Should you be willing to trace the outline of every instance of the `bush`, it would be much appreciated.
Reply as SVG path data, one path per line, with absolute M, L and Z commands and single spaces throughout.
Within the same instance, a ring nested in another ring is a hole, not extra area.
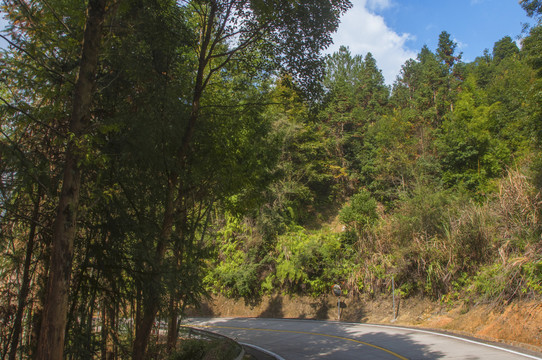
M 431 185 L 425 185 L 419 184 L 414 190 L 412 194 L 402 200 L 401 204 L 396 212 L 395 219 L 397 223 L 395 237 L 404 244 L 408 244 L 413 238 L 418 237 L 425 239 L 430 239 L 434 237 L 442 237 L 446 235 L 447 225 L 452 214 L 450 214 L 451 204 L 454 198 L 451 192 L 439 189 Z
M 378 219 L 377 208 L 377 202 L 367 190 L 361 190 L 360 192 L 352 196 L 350 200 L 350 204 L 345 205 L 340 212 L 339 216 L 342 223 L 354 229 L 360 235 L 362 231 L 372 224 Z
M 215 339 L 211 340 L 203 339 L 183 339 L 178 350 L 170 356 L 169 360 L 231 360 L 235 359 L 239 352 L 238 348 L 232 344 L 232 342 L 227 339 Z
M 276 285 L 288 291 L 297 292 L 306 292 L 316 296 L 328 292 L 332 285 L 337 282 L 346 280 L 350 274 L 353 266 L 351 256 L 355 253 L 342 246 L 340 235 L 323 233 L 311 234 L 299 229 L 280 237 L 275 248 L 274 258 L 275 262 L 275 274 L 270 274 L 264 283 L 270 289 L 269 281 L 275 281 Z

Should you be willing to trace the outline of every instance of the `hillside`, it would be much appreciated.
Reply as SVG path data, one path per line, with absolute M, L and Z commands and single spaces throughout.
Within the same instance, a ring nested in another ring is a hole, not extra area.
M 487 52 L 472 63 L 463 63 L 449 34 L 442 31 L 436 52 L 424 47 L 416 59 L 407 62 L 392 89 L 387 88 L 371 54 L 354 56 L 344 47 L 326 59 L 323 100 L 316 106 L 309 108 L 290 79 L 282 78 L 273 95 L 281 101 L 267 112 L 274 126 L 272 141 L 279 144 L 278 163 L 260 206 L 242 211 L 227 210 L 224 216 L 216 218 L 216 260 L 210 262 L 211 271 L 204 280 L 209 291 L 252 300 L 275 292 L 315 296 L 327 294 L 332 284 L 340 283 L 349 294 L 376 294 L 389 289 L 392 276 L 398 286 L 397 293 L 404 297 L 422 295 L 434 300 L 452 302 L 460 298 L 473 303 L 483 302 L 499 304 L 519 299 L 540 299 L 542 294 L 541 179 L 539 106 L 535 94 L 542 82 L 536 73 L 534 46 L 537 30 L 533 29 L 521 51 L 509 36 L 496 42 L 492 53 Z

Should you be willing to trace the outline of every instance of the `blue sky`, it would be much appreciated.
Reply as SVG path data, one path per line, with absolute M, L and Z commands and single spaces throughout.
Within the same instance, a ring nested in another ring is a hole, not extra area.
M 5 27 L 7 23 L 5 19 L 4 21 L 3 15 L 4 17 L 4 13 L 0 12 L 0 30 L 3 30 Z M 0 39 L 0 48 L 3 48 L 7 46 L 6 42 L 1 38 Z
M 516 0 L 458 0 L 452 1 L 432 0 L 352 0 L 353 8 L 343 16 L 338 32 L 334 36 L 334 45 L 329 48 L 328 52 L 335 52 L 341 44 L 348 46 L 353 54 L 361 54 L 372 53 L 384 75 L 388 84 L 393 84 L 402 64 L 410 58 L 414 58 L 424 44 L 434 51 L 437 46 L 439 33 L 446 30 L 458 45 L 457 52 L 463 52 L 463 60 L 468 63 L 481 55 L 486 48 L 491 51 L 495 42 L 508 35 L 516 41 L 522 32 L 522 23 L 533 23 Z
M 402 64 L 410 58 L 414 58 L 424 44 L 434 51 L 437 46 L 439 33 L 447 31 L 458 45 L 458 51 L 463 52 L 463 61 L 470 62 L 482 54 L 484 49 L 492 49 L 494 43 L 507 35 L 516 40 L 521 34 L 523 23 L 532 22 L 518 3 L 518 0 L 351 0 L 354 5 L 343 17 L 338 31 L 334 36 L 334 44 L 326 51 L 330 53 L 337 51 L 340 45 L 347 45 L 353 54 L 365 55 L 368 51 L 372 53 L 388 84 L 392 84 L 399 73 Z M 4 27 L 5 21 L 0 18 L 0 28 Z M 6 46 L 5 42 L 0 38 L 0 47 Z

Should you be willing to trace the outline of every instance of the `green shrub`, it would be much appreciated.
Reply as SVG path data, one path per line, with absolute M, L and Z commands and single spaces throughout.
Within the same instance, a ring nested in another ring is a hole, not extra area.
M 432 185 L 427 185 L 419 184 L 410 196 L 404 197 L 396 213 L 395 218 L 397 225 L 395 235 L 403 244 L 408 244 L 416 236 L 426 239 L 445 236 L 450 217 L 450 206 L 454 199 L 452 194 L 448 191 L 436 188 Z
M 529 262 L 523 265 L 522 269 L 522 273 L 525 277 L 525 285 L 522 290 L 523 293 L 527 293 L 531 292 L 538 295 L 542 295 L 542 260 L 535 262 Z
M 274 253 L 275 265 L 275 273 L 269 275 L 264 282 L 267 288 L 272 287 L 268 284 L 273 281 L 284 290 L 295 292 L 305 292 L 315 295 L 327 293 L 334 283 L 346 280 L 350 274 L 353 266 L 351 256 L 355 253 L 342 246 L 340 234 L 333 234 L 321 233 L 311 234 L 300 229 L 279 237 Z
M 208 340 L 206 339 L 186 339 L 181 342 L 177 351 L 170 356 L 169 360 L 234 360 L 239 353 L 239 348 L 232 342 L 227 339 Z
M 359 234 L 366 228 L 374 223 L 378 219 L 377 208 L 377 202 L 367 190 L 361 190 L 360 192 L 352 196 L 350 203 L 344 206 L 341 210 L 339 216 L 342 223 L 354 229 Z

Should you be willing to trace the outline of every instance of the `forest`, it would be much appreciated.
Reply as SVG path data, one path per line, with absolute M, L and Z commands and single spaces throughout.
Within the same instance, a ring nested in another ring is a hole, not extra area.
M 9 24 L 0 37 L 8 44 L 0 56 L 0 359 L 162 359 L 174 354 L 184 309 L 216 294 L 257 303 L 263 296 L 280 293 L 316 296 L 329 293 L 333 284 L 340 284 L 348 296 L 389 294 L 393 277 L 398 297 L 421 296 L 444 302 L 499 303 L 542 298 L 542 3 L 537 0 L 520 0 L 521 5 L 534 22 L 517 42 L 506 35 L 472 62 L 463 62 L 452 35 L 442 30 L 436 50 L 423 47 L 415 59 L 407 60 L 393 85 L 387 86 L 372 54 L 355 55 L 346 47 L 331 55 L 323 55 L 343 13 L 351 7 L 349 0 L 90 0 L 86 2 L 2 0 L 2 10 Z M 153 330 L 159 320 L 167 324 L 167 336 L 159 342 Z

